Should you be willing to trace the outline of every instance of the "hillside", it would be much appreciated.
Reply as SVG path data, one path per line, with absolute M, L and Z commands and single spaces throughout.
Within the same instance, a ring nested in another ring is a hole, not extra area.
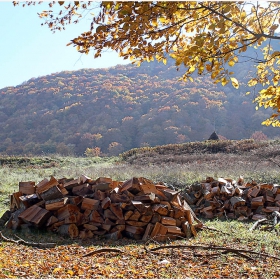
M 199 141 L 207 139 L 214 130 L 228 139 L 241 139 L 248 138 L 256 131 L 262 131 L 270 138 L 277 136 L 277 128 L 264 127 L 260 124 L 270 113 L 263 110 L 255 111 L 255 106 L 252 102 L 253 95 L 245 96 L 246 88 L 241 84 L 240 90 L 236 90 L 230 85 L 224 86 L 214 85 L 208 77 L 196 77 L 193 82 L 177 81 L 183 71 L 176 71 L 176 67 L 171 65 L 166 66 L 155 62 L 144 64 L 138 67 L 132 65 L 118 66 L 106 69 L 84 69 L 77 71 L 66 71 L 32 79 L 17 86 L 0 89 L 1 96 L 0 115 L 0 153 L 14 155 L 52 153 L 84 155 L 87 148 L 99 147 L 102 155 L 115 155 L 135 147 L 163 145 L 173 143 L 182 143 L 190 141 Z M 246 76 L 252 66 L 243 64 L 237 71 L 239 77 Z

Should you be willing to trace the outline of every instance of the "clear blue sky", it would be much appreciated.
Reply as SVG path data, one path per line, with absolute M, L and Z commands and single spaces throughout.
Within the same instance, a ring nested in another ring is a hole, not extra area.
M 105 68 L 129 62 L 119 58 L 117 53 L 110 51 L 103 54 L 101 58 L 94 59 L 92 52 L 87 55 L 78 53 L 74 47 L 65 45 L 73 38 L 83 32 L 89 30 L 91 19 L 90 15 L 86 16 L 80 23 L 66 26 L 66 30 L 60 32 L 52 33 L 47 25 L 41 26 L 44 21 L 38 17 L 37 12 L 49 9 L 47 1 L 39 5 L 22 7 L 21 5 L 14 7 L 12 2 L 6 2 L 0 2 L 0 89 L 9 86 L 15 86 L 34 77 L 42 76 L 66 70 L 77 70 L 83 68 Z M 60 7 L 57 4 L 53 7 Z

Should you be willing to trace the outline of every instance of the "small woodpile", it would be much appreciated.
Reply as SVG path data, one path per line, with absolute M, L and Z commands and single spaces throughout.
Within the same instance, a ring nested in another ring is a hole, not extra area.
M 205 217 L 206 218 L 212 218 L 216 217 L 220 218 L 224 216 L 231 219 L 245 220 L 247 219 L 258 220 L 263 219 L 274 212 L 279 212 L 280 206 L 280 186 L 275 184 L 270 184 L 264 183 L 258 184 L 254 181 L 245 183 L 241 176 L 237 181 L 230 179 L 219 178 L 216 180 L 210 176 L 206 180 L 192 185 L 184 190 L 181 195 L 188 203 L 192 208 L 196 215 Z
M 163 241 L 169 238 L 190 237 L 196 234 L 196 227 L 201 227 L 201 223 L 196 217 L 188 204 L 180 199 L 179 191 L 171 190 L 162 183 L 155 184 L 148 179 L 135 177 L 124 182 L 114 181 L 110 178 L 101 177 L 95 180 L 83 175 L 76 179 L 63 178 L 58 180 L 52 176 L 49 180 L 45 179 L 38 183 L 32 182 L 19 182 L 19 191 L 12 194 L 10 198 L 10 216 L 5 213 L 2 218 L 9 216 L 4 223 L 7 228 L 18 229 L 31 226 L 45 228 L 51 231 L 74 238 L 78 237 L 83 239 L 98 236 L 114 240 L 120 239 L 124 236 L 138 240 L 152 238 L 159 241 Z

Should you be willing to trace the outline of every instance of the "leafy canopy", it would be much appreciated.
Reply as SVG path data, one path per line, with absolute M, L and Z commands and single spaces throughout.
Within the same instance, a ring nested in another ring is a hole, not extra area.
M 118 52 L 120 56 L 133 62 L 139 64 L 144 61 L 151 61 L 155 59 L 166 64 L 168 55 L 173 58 L 177 66 L 183 66 L 187 69 L 182 79 L 192 79 L 192 73 L 205 74 L 209 73 L 215 82 L 224 85 L 230 82 L 235 88 L 239 88 L 239 83 L 230 68 L 237 63 L 252 59 L 255 63 L 255 71 L 248 79 L 248 85 L 259 91 L 255 101 L 258 107 L 272 108 L 274 113 L 262 124 L 276 126 L 280 126 L 280 88 L 278 84 L 280 73 L 279 67 L 280 61 L 280 51 L 273 50 L 272 45 L 273 40 L 280 40 L 280 35 L 276 33 L 280 22 L 280 3 L 274 2 L 222 2 L 193 1 L 181 2 L 166 1 L 140 2 L 98 2 L 99 8 L 97 16 L 92 13 L 96 2 L 82 2 L 77 1 L 67 4 L 63 1 L 49 3 L 50 8 L 57 3 L 62 7 L 58 15 L 52 10 L 40 12 L 39 16 L 46 19 L 45 23 L 53 31 L 64 29 L 66 24 L 77 23 L 84 14 L 92 14 L 92 20 L 89 31 L 83 33 L 68 44 L 76 47 L 79 52 L 87 54 L 93 51 L 95 57 L 100 57 L 105 49 L 112 49 Z M 255 57 L 247 56 L 246 51 L 248 47 L 254 47 L 262 52 L 255 52 Z M 35 2 L 28 2 L 29 5 Z M 14 2 L 15 6 L 19 2 Z

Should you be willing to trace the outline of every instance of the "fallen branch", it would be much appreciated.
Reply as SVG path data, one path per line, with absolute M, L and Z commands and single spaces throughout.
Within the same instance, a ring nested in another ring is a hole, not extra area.
M 250 231 L 254 231 L 252 230 L 256 229 L 257 226 L 262 223 L 268 220 L 265 218 L 263 219 L 257 220 L 249 230 Z
M 81 256 L 84 257 L 85 257 L 93 255 L 100 253 L 109 252 L 116 252 L 124 254 L 124 252 L 123 251 L 119 249 L 109 248 L 100 248 L 102 249 L 98 249 L 94 251 L 92 251 L 84 255 Z
M 228 235 L 230 233 L 224 232 L 222 231 L 212 227 L 209 227 L 205 225 L 203 225 L 202 229 L 206 229 L 209 230 L 214 231 Z
M 275 256 L 264 253 L 262 253 L 254 251 L 242 249 L 237 249 L 225 247 L 198 245 L 168 245 L 166 246 L 161 246 L 154 248 L 150 249 L 150 250 L 145 247 L 145 250 L 150 253 L 152 253 L 161 249 L 175 249 L 173 248 L 181 249 L 186 248 L 193 249 L 212 250 L 220 251 L 224 251 L 228 253 L 233 253 L 241 255 L 244 257 L 245 257 L 245 255 L 241 253 L 248 253 L 262 257 L 268 257 L 273 259 L 280 260 L 280 258 Z M 246 258 L 252 258 L 247 256 L 246 256 Z
M 15 239 L 8 238 L 3 235 L 1 231 L 0 232 L 0 239 L 1 239 L 7 242 L 11 242 L 12 243 L 25 245 L 34 247 L 45 248 L 52 248 L 56 246 L 56 243 L 43 243 L 29 242 L 22 239 L 17 236 L 18 240 L 13 240 Z
M 274 211 L 272 214 L 272 215 L 274 218 L 274 226 L 276 226 L 279 222 L 278 221 L 280 218 L 280 213 L 278 211 Z

